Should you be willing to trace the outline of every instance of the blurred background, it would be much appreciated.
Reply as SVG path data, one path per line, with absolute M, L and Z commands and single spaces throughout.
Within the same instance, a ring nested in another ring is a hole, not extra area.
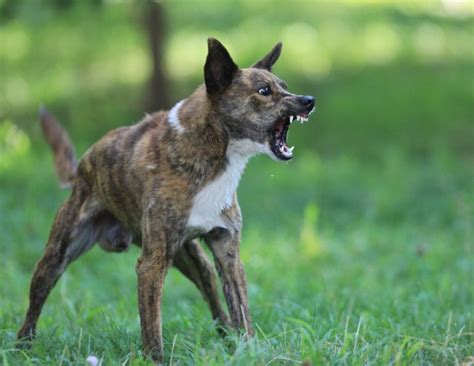
M 288 144 L 296 146 L 294 161 L 280 165 L 263 156 L 251 160 L 240 186 L 239 195 L 244 217 L 242 256 L 248 272 L 251 309 L 261 332 L 253 348 L 229 348 L 213 332 L 207 309 L 192 286 L 172 271 L 168 280 L 165 301 L 165 338 L 168 351 L 173 343 L 175 361 L 210 364 L 282 361 L 289 364 L 309 360 L 326 363 L 406 362 L 459 363 L 474 355 L 473 332 L 474 104 L 474 3 L 466 0 L 209 1 L 0 0 L 0 258 L 0 342 L 5 360 L 61 359 L 73 363 L 84 359 L 91 350 L 115 362 L 140 360 L 134 270 L 138 248 L 126 254 L 105 256 L 97 247 L 71 266 L 51 296 L 39 325 L 44 331 L 32 353 L 17 354 L 11 346 L 26 305 L 28 283 L 34 264 L 41 254 L 56 209 L 69 192 L 58 189 L 51 159 L 37 123 L 37 109 L 43 103 L 56 114 L 70 134 L 79 155 L 111 128 L 135 123 L 147 112 L 169 108 L 201 84 L 209 35 L 223 42 L 238 65 L 246 68 L 268 52 L 277 41 L 283 41 L 283 53 L 273 71 L 288 83 L 291 92 L 316 96 L 318 108 L 308 124 L 291 129 Z M 89 348 L 76 342 L 82 331 L 89 335 Z M 111 335 L 98 337 L 105 328 Z

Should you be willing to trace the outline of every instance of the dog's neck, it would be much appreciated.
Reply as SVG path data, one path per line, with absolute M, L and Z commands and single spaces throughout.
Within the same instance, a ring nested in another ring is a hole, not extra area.
M 230 207 L 241 177 L 249 159 L 258 153 L 265 152 L 265 146 L 248 139 L 233 139 L 226 127 L 222 116 L 213 108 L 203 88 L 200 88 L 188 98 L 175 104 L 168 114 L 167 122 L 172 132 L 169 137 L 175 139 L 172 152 L 174 161 L 179 161 L 179 169 L 185 173 L 198 187 L 191 211 L 188 226 L 209 230 L 216 226 L 226 226 L 221 222 L 220 214 L 223 210 Z
M 200 85 L 189 97 L 178 102 L 171 108 L 168 114 L 168 121 L 172 129 L 179 135 L 194 134 L 199 131 L 205 126 L 210 124 L 215 129 L 220 127 L 220 121 L 216 121 L 215 114 L 212 108 L 212 104 L 207 95 L 204 86 Z
M 178 131 L 179 127 L 174 127 L 179 134 L 185 135 L 184 130 L 191 124 L 195 130 L 190 130 L 192 139 L 186 141 L 195 140 L 197 136 L 208 145 L 207 148 L 220 152 L 215 158 L 219 163 L 209 170 L 206 177 L 193 198 L 193 202 L 191 207 L 187 224 L 189 231 L 204 233 L 216 227 L 227 227 L 229 224 L 221 213 L 232 206 L 240 179 L 249 159 L 254 155 L 262 151 L 258 144 L 248 139 L 232 139 L 220 116 L 211 109 L 201 119 L 197 116 L 191 121 L 187 120 L 185 126 L 181 125 L 181 121 L 173 120 L 175 113 L 172 108 L 170 112 L 169 122 L 172 126 L 182 126 L 181 132 Z M 186 106 L 187 102 L 177 104 L 174 108 L 181 108 Z

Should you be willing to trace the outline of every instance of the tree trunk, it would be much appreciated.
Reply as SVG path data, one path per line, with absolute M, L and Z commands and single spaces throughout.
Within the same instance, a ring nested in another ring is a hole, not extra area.
M 152 73 L 150 81 L 149 93 L 146 104 L 146 109 L 150 112 L 162 109 L 166 109 L 170 107 L 168 83 L 163 68 L 163 48 L 166 30 L 165 15 L 163 5 L 159 2 L 148 0 L 144 9 L 144 15 L 146 28 L 148 35 L 149 42 L 152 60 Z

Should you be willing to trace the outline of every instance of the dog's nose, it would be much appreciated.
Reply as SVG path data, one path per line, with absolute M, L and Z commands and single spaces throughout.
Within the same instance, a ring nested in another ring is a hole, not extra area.
M 301 100 L 304 105 L 305 105 L 308 111 L 311 111 L 313 108 L 315 104 L 315 98 L 312 96 L 311 96 L 305 95 L 307 96 L 303 96 Z

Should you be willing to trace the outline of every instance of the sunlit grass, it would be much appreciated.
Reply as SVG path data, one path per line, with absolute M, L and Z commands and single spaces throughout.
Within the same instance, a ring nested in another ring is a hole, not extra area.
M 9 121 L 7 120 L 0 123 L 0 171 L 7 171 L 10 169 L 14 168 L 19 159 L 28 154 L 30 146 L 30 141 L 27 135 L 20 129 Z

